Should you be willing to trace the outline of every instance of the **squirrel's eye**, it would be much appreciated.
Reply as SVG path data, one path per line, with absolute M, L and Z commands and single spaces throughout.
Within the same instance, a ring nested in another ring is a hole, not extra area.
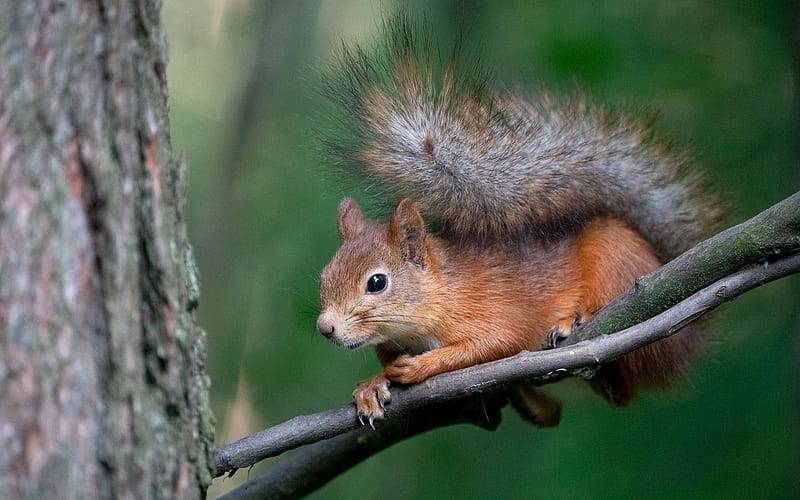
M 382 291 L 386 288 L 388 279 L 385 274 L 373 274 L 367 281 L 367 293 L 377 293 Z

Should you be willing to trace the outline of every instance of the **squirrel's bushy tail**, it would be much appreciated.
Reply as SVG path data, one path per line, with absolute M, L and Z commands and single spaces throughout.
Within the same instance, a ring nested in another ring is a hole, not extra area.
M 653 245 L 662 261 L 671 259 L 702 238 L 721 216 L 714 203 L 702 195 L 686 154 L 657 143 L 650 125 L 589 104 L 576 97 L 560 102 L 543 93 L 531 101 L 508 92 L 492 90 L 483 68 L 458 49 L 444 60 L 426 34 L 415 31 L 406 18 L 388 21 L 385 38 L 377 50 L 369 52 L 357 47 L 344 47 L 326 89 L 346 115 L 328 144 L 340 163 L 381 190 L 391 203 L 410 196 L 427 219 L 437 224 L 443 232 L 470 242 L 503 237 L 518 233 L 545 234 L 577 227 L 590 216 L 609 215 L 624 218 Z

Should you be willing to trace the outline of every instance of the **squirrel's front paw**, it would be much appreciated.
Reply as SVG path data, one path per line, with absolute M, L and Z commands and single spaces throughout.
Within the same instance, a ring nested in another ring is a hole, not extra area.
M 393 382 L 408 384 L 417 383 L 426 379 L 431 375 L 427 372 L 424 355 L 412 356 L 402 354 L 384 368 L 387 378 Z
M 391 395 L 388 389 L 390 383 L 385 374 L 382 372 L 360 383 L 353 392 L 353 395 L 357 409 L 358 420 L 363 424 L 367 421 L 374 430 L 374 421 L 384 419 L 384 406 L 389 403 L 391 399 Z

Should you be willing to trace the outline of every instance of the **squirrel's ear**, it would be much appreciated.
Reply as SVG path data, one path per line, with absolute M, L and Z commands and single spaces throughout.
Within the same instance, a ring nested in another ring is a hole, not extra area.
M 405 198 L 398 205 L 389 224 L 388 237 L 391 244 L 400 251 L 402 258 L 424 268 L 426 264 L 425 237 L 426 232 L 424 222 L 414 202 L 410 198 Z
M 361 232 L 365 226 L 365 219 L 356 202 L 351 198 L 345 198 L 340 203 L 338 207 L 337 218 L 337 226 L 340 242 L 343 243 Z

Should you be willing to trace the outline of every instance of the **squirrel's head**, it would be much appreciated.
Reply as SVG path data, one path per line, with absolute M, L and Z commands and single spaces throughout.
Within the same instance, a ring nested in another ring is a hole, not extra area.
M 329 264 L 323 269 L 320 280 L 320 296 L 321 310 L 316 326 L 323 335 L 339 345 L 353 349 L 366 345 L 376 345 L 386 342 L 411 343 L 425 335 L 421 330 L 429 322 L 418 314 L 418 308 L 424 303 L 427 291 L 440 271 L 440 265 L 430 246 L 432 237 L 426 231 L 424 222 L 414 203 L 408 198 L 398 204 L 390 221 L 386 223 L 367 221 L 354 200 L 347 198 L 339 204 L 337 222 L 341 246 Z

